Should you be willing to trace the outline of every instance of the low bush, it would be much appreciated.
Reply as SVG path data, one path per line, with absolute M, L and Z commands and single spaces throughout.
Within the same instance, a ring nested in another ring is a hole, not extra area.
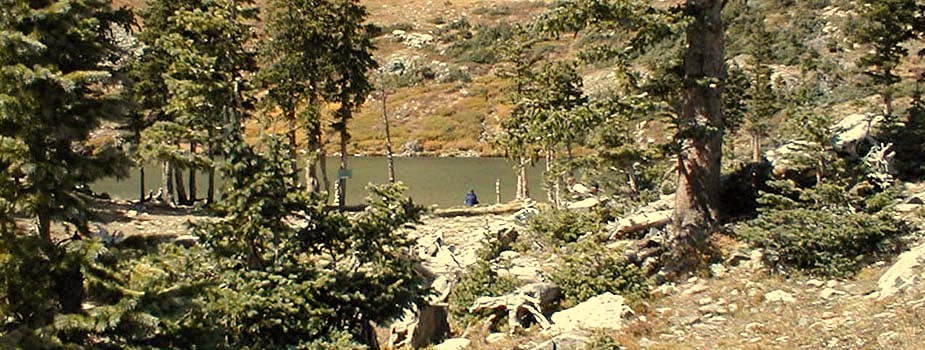
M 465 327 L 474 321 L 479 317 L 487 315 L 476 315 L 469 312 L 469 308 L 477 298 L 485 296 L 499 296 L 513 292 L 519 286 L 519 282 L 513 277 L 509 276 L 501 276 L 492 270 L 489 262 L 480 259 L 479 261 L 472 265 L 454 288 L 448 298 L 449 305 L 449 309 L 455 321 L 458 326 Z
M 569 245 L 563 255 L 563 260 L 558 269 L 552 272 L 550 280 L 562 288 L 565 305 L 574 305 L 595 296 L 608 292 L 621 295 L 629 299 L 638 299 L 648 297 L 650 284 L 643 270 L 627 261 L 620 252 L 611 251 L 598 243 L 589 240 Z
M 896 248 L 896 238 L 904 231 L 904 225 L 897 222 L 885 213 L 872 214 L 866 213 L 838 213 L 826 210 L 797 208 L 771 211 L 744 225 L 737 230 L 739 237 L 754 246 L 766 249 L 777 269 L 797 268 L 814 275 L 837 277 L 850 276 L 860 270 L 866 258 L 891 251 Z
M 529 222 L 530 229 L 541 234 L 546 234 L 556 241 L 568 243 L 577 241 L 582 236 L 599 232 L 603 229 L 603 223 L 601 217 L 598 213 L 594 212 L 587 213 L 562 209 L 552 209 L 533 217 Z

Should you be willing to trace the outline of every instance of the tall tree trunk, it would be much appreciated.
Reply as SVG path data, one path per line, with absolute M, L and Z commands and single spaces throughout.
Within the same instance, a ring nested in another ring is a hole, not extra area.
M 559 207 L 560 205 L 559 197 L 560 185 L 559 186 L 560 178 L 559 174 L 554 174 L 555 152 L 547 149 L 545 153 L 545 171 L 544 175 L 546 179 L 547 198 L 549 202 L 554 204 L 554 206 Z
M 346 126 L 346 118 L 344 118 L 344 124 L 340 129 L 340 164 L 336 188 L 336 201 L 339 209 L 344 209 L 346 201 L 346 185 L 347 177 L 344 173 L 348 168 L 348 162 L 347 147 L 349 136 Z
M 522 200 L 526 199 L 530 197 L 529 189 L 528 168 L 527 170 L 528 162 L 525 157 L 520 157 L 518 167 L 518 174 L 517 178 L 518 184 L 515 199 Z
M 174 178 L 176 183 L 175 186 L 177 195 L 176 199 L 178 203 L 184 205 L 188 205 L 189 202 L 185 186 L 184 184 L 183 171 L 181 167 L 174 165 L 173 168 Z
M 210 163 L 208 170 L 207 199 L 206 198 L 207 204 L 214 204 L 215 182 L 215 154 L 214 147 L 215 149 L 214 141 L 210 141 L 210 143 L 208 151 L 209 155 Z
M 327 165 L 326 152 L 322 144 L 319 150 L 319 168 L 320 166 L 319 172 L 322 180 L 323 190 L 326 193 L 331 194 L 331 183 L 329 178 L 327 175 Z
M 687 29 L 687 46 L 684 58 L 684 74 L 683 103 L 678 134 L 685 135 L 678 156 L 678 185 L 675 207 L 673 214 L 669 248 L 673 250 L 672 255 L 679 258 L 694 258 L 693 254 L 687 254 L 685 250 L 692 248 L 699 252 L 718 222 L 719 210 L 720 175 L 724 126 L 722 113 L 721 84 L 725 75 L 723 25 L 721 14 L 724 0 L 688 0 L 685 5 L 685 11 L 695 16 Z M 683 264 L 682 260 L 670 262 Z
M 145 201 L 146 197 L 145 189 L 145 173 L 144 164 L 140 164 L 142 165 L 139 168 L 139 175 L 140 179 L 139 184 L 139 201 L 141 202 Z
M 287 132 L 287 136 L 289 144 L 288 151 L 289 149 L 289 155 L 292 162 L 292 168 L 293 176 L 298 176 L 299 171 L 298 167 L 297 146 L 297 128 L 296 121 L 295 112 L 290 110 L 291 111 L 286 111 Z
M 161 199 L 165 205 L 169 206 L 173 205 L 172 195 L 173 189 L 172 180 L 171 182 L 172 174 L 171 167 L 169 161 L 164 160 L 162 163 L 161 190 Z
M 387 111 L 387 94 L 383 84 L 381 92 L 382 98 L 382 115 L 384 124 L 385 138 L 385 144 L 388 172 L 388 180 L 391 184 L 395 182 L 395 172 L 390 131 L 390 126 Z
M 882 94 L 882 98 L 885 108 L 885 117 L 890 118 L 893 114 L 893 105 L 892 103 L 893 99 L 892 94 L 889 90 L 889 87 L 883 91 Z
M 751 138 L 752 162 L 760 162 L 762 157 L 760 144 L 761 136 L 758 132 L 751 133 Z
M 37 229 L 39 236 L 44 244 L 49 247 L 53 247 L 53 243 L 50 234 L 50 228 L 51 224 L 50 215 L 43 211 L 39 211 L 36 215 L 36 223 Z
M 196 202 L 197 198 L 197 191 L 198 191 L 196 175 L 196 168 L 191 166 L 189 170 L 188 182 L 189 184 L 189 203 L 192 204 Z M 190 152 L 194 157 L 197 151 L 198 143 L 194 141 L 190 143 Z

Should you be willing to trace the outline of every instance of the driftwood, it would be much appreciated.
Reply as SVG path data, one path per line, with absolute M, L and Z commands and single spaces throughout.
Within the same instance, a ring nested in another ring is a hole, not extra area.
M 508 322 L 511 333 L 526 326 L 529 315 L 544 329 L 550 328 L 551 324 L 544 314 L 544 310 L 561 297 L 561 291 L 558 286 L 548 283 L 533 283 L 522 287 L 513 293 L 497 297 L 479 297 L 468 310 L 472 313 L 487 310 L 498 312 L 507 311 Z M 493 313 L 487 322 L 490 326 L 497 318 L 497 313 Z
M 613 229 L 611 229 L 609 239 L 614 239 L 620 236 L 648 229 L 654 227 L 660 227 L 665 225 L 670 221 L 673 210 L 660 210 L 662 211 L 647 212 L 641 213 L 620 219 L 616 222 Z
M 516 212 L 523 207 L 522 202 L 517 201 L 512 202 L 481 207 L 481 206 L 461 208 L 457 208 L 437 209 L 433 211 L 433 215 L 439 217 L 477 216 L 481 215 L 500 214 L 507 214 Z

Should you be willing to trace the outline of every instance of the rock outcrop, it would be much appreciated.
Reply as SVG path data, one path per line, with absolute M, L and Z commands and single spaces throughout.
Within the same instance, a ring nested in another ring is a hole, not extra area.
M 872 296 L 878 299 L 885 299 L 903 293 L 908 290 L 917 286 L 925 277 L 925 244 L 921 244 L 900 255 L 896 262 L 878 279 L 877 290 Z
M 578 330 L 588 330 L 603 329 L 618 330 L 624 327 L 624 320 L 634 313 L 623 297 L 608 292 L 589 299 L 571 308 L 554 313 L 550 318 L 553 324 L 549 332 L 561 334 Z

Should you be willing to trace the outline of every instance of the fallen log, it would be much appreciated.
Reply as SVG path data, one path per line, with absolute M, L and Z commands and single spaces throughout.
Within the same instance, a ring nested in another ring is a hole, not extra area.
M 544 329 L 550 328 L 551 324 L 544 314 L 544 310 L 561 297 L 561 290 L 557 285 L 549 283 L 534 283 L 523 286 L 513 293 L 496 297 L 479 297 L 468 310 L 473 313 L 488 309 L 494 312 L 502 312 L 507 311 L 507 320 L 511 334 L 525 327 L 530 317 Z M 489 324 L 497 318 L 497 314 L 493 314 L 489 319 Z
M 609 241 L 628 234 L 637 232 L 654 227 L 660 227 L 665 225 L 670 221 L 673 210 L 660 210 L 662 211 L 646 212 L 619 219 L 609 230 Z

